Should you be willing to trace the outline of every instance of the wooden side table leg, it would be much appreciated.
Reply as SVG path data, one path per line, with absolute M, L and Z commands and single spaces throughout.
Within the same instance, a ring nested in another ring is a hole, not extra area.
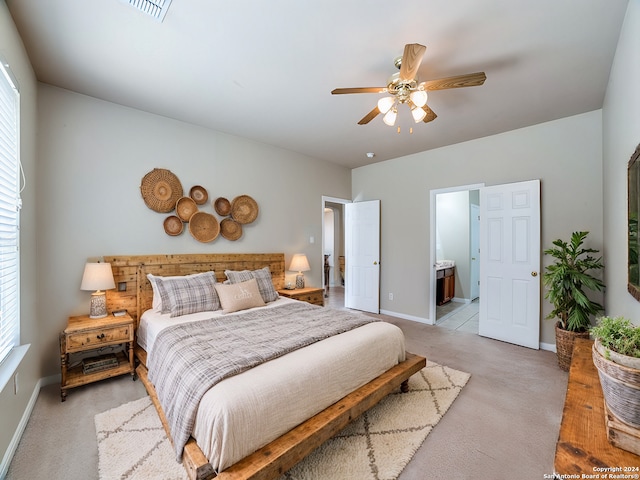
M 66 336 L 61 332 L 59 339 L 60 344 L 61 364 L 61 402 L 65 402 L 67 393 L 65 388 L 67 379 L 67 365 L 66 342 Z
M 137 378 L 135 366 L 134 347 L 134 346 L 133 342 L 128 342 L 128 349 L 129 361 L 131 369 L 132 380 L 135 381 Z

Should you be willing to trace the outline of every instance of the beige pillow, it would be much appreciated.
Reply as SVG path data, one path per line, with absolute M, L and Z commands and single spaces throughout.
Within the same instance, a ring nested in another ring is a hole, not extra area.
M 217 283 L 215 286 L 224 313 L 230 313 L 254 307 L 264 306 L 265 304 L 260 293 L 256 279 L 252 279 L 244 282 L 233 284 L 225 284 Z

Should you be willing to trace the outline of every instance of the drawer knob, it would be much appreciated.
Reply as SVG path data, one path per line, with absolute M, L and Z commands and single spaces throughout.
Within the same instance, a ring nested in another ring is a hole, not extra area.
M 103 333 L 99 334 L 101 335 L 97 335 L 97 339 L 101 340 L 105 338 L 105 334 Z

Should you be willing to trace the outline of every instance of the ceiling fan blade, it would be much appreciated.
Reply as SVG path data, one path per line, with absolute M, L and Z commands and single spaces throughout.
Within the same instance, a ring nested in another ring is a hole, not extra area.
M 438 117 L 437 116 L 433 110 L 427 105 L 426 105 L 422 107 L 425 111 L 427 113 L 424 119 L 423 120 L 424 123 L 427 123 L 436 119 Z
M 363 125 L 367 124 L 372 120 L 379 114 L 381 113 L 378 107 L 376 105 L 376 107 L 361 119 L 358 123 L 359 125 Z
M 354 88 L 337 88 L 331 91 L 332 94 L 344 94 L 365 93 L 387 93 L 387 87 L 356 87 Z
M 439 90 L 483 85 L 484 81 L 486 80 L 486 76 L 484 72 L 478 72 L 474 73 L 444 78 L 422 82 L 418 87 L 422 86 L 426 90 L 432 91 L 433 90 Z
M 400 72 L 399 76 L 401 80 L 405 80 L 410 81 L 414 79 L 421 64 L 426 47 L 418 43 L 414 44 L 406 44 L 402 58 Z

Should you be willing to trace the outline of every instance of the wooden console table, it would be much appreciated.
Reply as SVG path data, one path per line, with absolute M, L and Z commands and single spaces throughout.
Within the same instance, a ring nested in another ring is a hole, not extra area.
M 559 475 L 584 474 L 594 475 L 603 472 L 602 468 L 620 468 L 616 473 L 625 473 L 625 469 L 640 466 L 640 456 L 614 446 L 609 443 L 606 432 L 603 395 L 596 368 L 593 363 L 591 350 L 593 341 L 586 339 L 575 339 L 562 422 L 556 449 L 554 465 L 555 473 Z M 626 471 L 626 473 L 638 474 L 638 470 Z

